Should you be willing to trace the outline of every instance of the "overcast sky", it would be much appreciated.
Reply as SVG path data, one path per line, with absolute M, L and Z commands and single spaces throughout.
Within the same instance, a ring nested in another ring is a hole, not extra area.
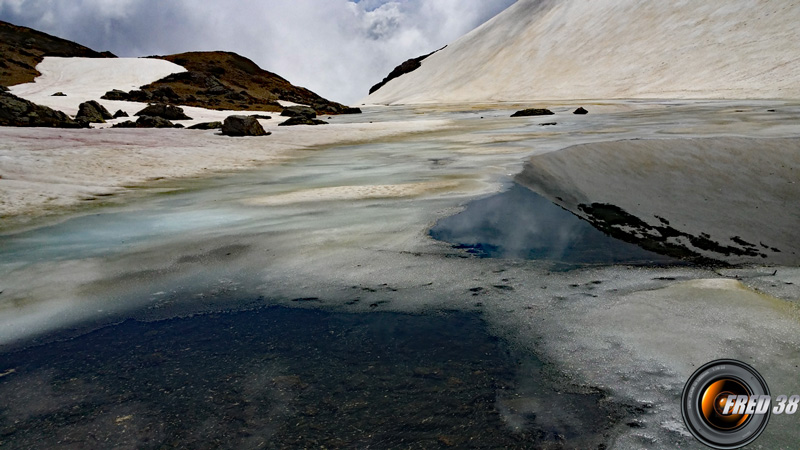
M 159 55 L 201 50 L 223 50 L 236 52 L 253 60 L 263 68 L 275 72 L 297 85 L 306 87 L 331 100 L 353 104 L 367 95 L 368 89 L 404 60 L 431 52 L 456 39 L 511 5 L 517 0 L 230 0 L 223 1 L 196 0 L 0 0 L 0 20 L 34 28 L 82 44 L 99 51 L 109 50 L 119 56 Z

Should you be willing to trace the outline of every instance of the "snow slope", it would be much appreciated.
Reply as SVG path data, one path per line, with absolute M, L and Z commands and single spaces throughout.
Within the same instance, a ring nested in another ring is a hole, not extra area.
M 800 2 L 788 0 L 643 1 L 639 0 L 520 0 L 496 17 L 425 60 L 419 69 L 392 81 L 365 99 L 364 103 L 484 102 L 548 99 L 681 98 L 800 98 L 800 54 L 796 51 L 800 36 Z
M 42 75 L 36 78 L 34 82 L 9 87 L 10 92 L 35 103 L 57 109 L 72 115 L 76 114 L 80 103 L 89 100 L 99 100 L 102 95 L 113 89 L 118 89 L 128 91 L 150 83 L 171 74 L 186 71 L 184 67 L 164 60 L 144 58 L 74 58 L 46 57 L 36 68 Z M 112 108 L 117 103 L 108 103 L 101 101 L 107 108 Z M 65 97 L 51 96 L 57 92 L 64 92 Z

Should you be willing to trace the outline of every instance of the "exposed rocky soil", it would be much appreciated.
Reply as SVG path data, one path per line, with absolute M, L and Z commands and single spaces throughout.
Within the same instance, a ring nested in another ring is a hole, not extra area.
M 7 86 L 30 82 L 40 74 L 34 67 L 46 56 L 69 57 L 116 57 L 109 52 L 98 52 L 79 44 L 28 28 L 0 21 L 0 75 L 0 85 Z

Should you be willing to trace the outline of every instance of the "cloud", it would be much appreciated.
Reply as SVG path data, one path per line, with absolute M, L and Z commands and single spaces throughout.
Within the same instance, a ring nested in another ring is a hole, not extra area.
M 223 50 L 236 52 L 253 60 L 265 69 L 277 73 L 295 84 L 307 87 L 327 98 L 352 104 L 365 96 L 370 86 L 378 82 L 395 66 L 407 59 L 431 52 L 456 39 L 512 4 L 516 0 L 363 0 L 356 2 L 345 0 L 242 0 L 221 2 L 189 0 L 0 0 L 0 20 L 30 27 L 83 44 L 97 50 L 109 50 L 120 56 L 141 56 L 201 50 Z

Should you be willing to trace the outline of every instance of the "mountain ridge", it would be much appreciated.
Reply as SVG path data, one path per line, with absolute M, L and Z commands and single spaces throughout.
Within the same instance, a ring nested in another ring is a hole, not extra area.
M 184 67 L 187 71 L 172 74 L 128 92 L 121 90 L 110 91 L 103 98 L 114 100 L 129 100 L 142 102 L 161 101 L 210 109 L 245 111 L 249 110 L 278 111 L 284 109 L 278 101 L 310 105 L 319 114 L 339 114 L 356 113 L 361 111 L 326 99 L 305 88 L 294 85 L 281 76 L 263 69 L 247 57 L 226 51 L 201 51 L 146 57 L 169 61 Z M 98 52 L 80 44 L 29 28 L 0 21 L 0 86 L 11 86 L 33 82 L 41 73 L 35 68 L 46 57 L 65 57 L 116 58 L 111 52 Z

